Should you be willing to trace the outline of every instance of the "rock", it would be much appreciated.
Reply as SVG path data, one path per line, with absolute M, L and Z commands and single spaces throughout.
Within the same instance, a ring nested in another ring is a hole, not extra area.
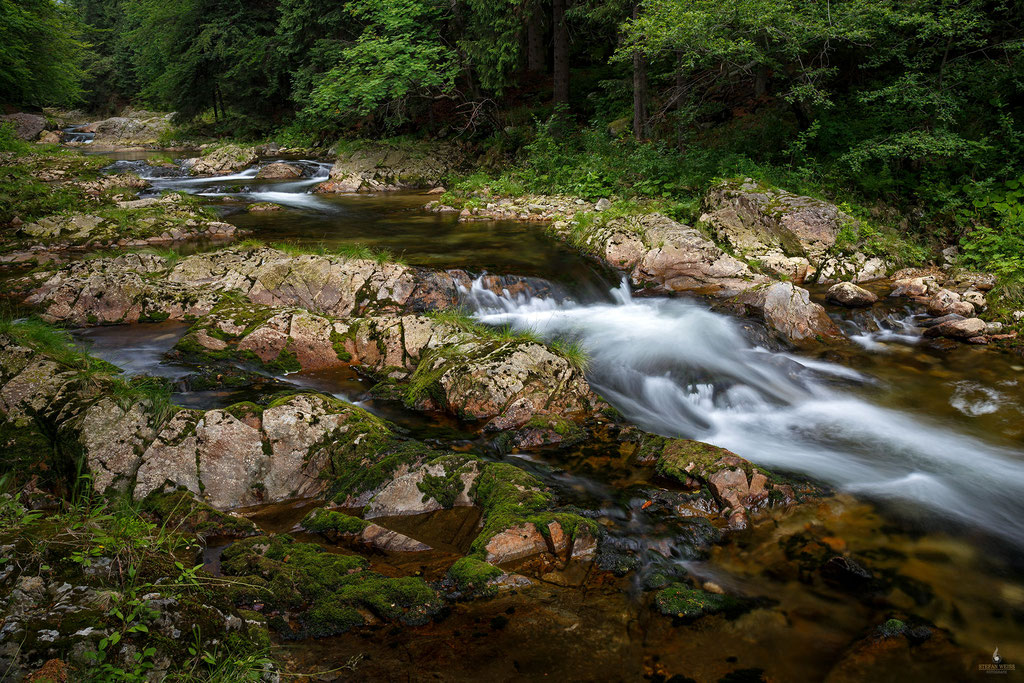
M 914 277 L 894 280 L 892 284 L 893 288 L 889 296 L 894 297 L 904 296 L 909 297 L 921 297 L 927 294 L 929 289 L 924 277 Z
M 959 248 L 956 246 L 951 246 L 945 248 L 941 251 L 943 262 L 947 264 L 954 264 L 959 256 Z
M 439 186 L 443 177 L 462 164 L 464 160 L 461 151 L 453 145 L 434 143 L 406 144 L 399 145 L 383 142 L 367 143 L 341 152 L 330 172 L 329 179 L 316 188 L 316 193 L 378 192 L 405 189 L 424 189 Z
M 493 536 L 487 544 L 485 561 L 492 564 L 500 564 L 517 560 L 549 551 L 546 541 L 534 524 L 530 523 L 520 525 L 511 527 Z
M 378 493 L 371 499 L 364 512 L 364 518 L 369 519 L 385 516 L 410 515 L 426 513 L 457 506 L 471 506 L 475 503 L 470 497 L 469 492 L 480 473 L 478 465 L 475 461 L 466 462 L 453 455 L 444 462 L 436 462 L 422 466 L 406 474 L 394 478 Z M 428 478 L 440 479 L 449 477 L 457 478 L 456 488 L 450 501 L 440 501 L 430 495 Z
M 869 306 L 878 301 L 878 297 L 875 294 L 850 282 L 835 283 L 826 293 L 826 300 L 832 303 L 849 307 L 854 307 Z
M 81 128 L 80 132 L 95 133 L 91 147 L 142 145 L 156 144 L 161 136 L 170 130 L 172 114 L 164 114 L 139 110 L 126 110 L 122 116 L 113 117 L 89 124 Z
M 14 132 L 17 137 L 22 140 L 29 141 L 37 139 L 44 130 L 47 122 L 45 116 L 27 113 L 17 113 L 0 116 L 0 122 L 10 122 L 14 124 Z
M 982 320 L 978 318 L 967 318 L 958 320 L 952 320 L 929 328 L 925 331 L 924 336 L 929 337 L 943 337 L 960 340 L 965 340 L 985 334 L 987 329 L 987 324 Z
M 418 552 L 430 550 L 430 546 L 417 540 L 380 526 L 376 524 L 368 524 L 357 538 L 362 541 L 380 550 L 388 552 Z
M 283 162 L 275 162 L 260 168 L 256 176 L 259 179 L 289 179 L 298 178 L 303 176 L 303 170 L 300 166 Z
M 600 198 L 596 203 L 594 207 L 594 211 L 604 211 L 611 207 L 611 202 L 606 198 Z
M 257 161 L 258 157 L 254 148 L 230 144 L 206 152 L 203 156 L 186 160 L 183 165 L 193 175 L 213 176 L 226 174 L 242 170 L 249 167 Z
M 283 209 L 281 205 L 269 202 L 257 202 L 249 205 L 248 204 L 247 211 L 251 213 L 266 212 L 279 211 Z
M 725 182 L 711 189 L 704 200 L 704 221 L 718 240 L 728 243 L 736 254 L 760 261 L 764 267 L 778 274 L 788 276 L 799 284 L 836 244 L 836 239 L 843 226 L 855 220 L 827 202 L 795 195 L 778 189 L 761 186 L 748 179 L 742 182 Z
M 840 255 L 833 255 L 825 257 L 817 272 L 813 274 L 813 279 L 820 284 L 831 284 L 843 281 L 858 283 L 876 280 L 884 278 L 890 266 L 880 257 L 869 257 L 862 253 L 856 251 L 852 256 Z
M 985 296 L 981 291 L 974 289 L 969 289 L 961 294 L 961 300 L 972 305 L 977 312 L 981 312 L 987 310 L 987 302 Z
M 773 482 L 763 470 L 728 450 L 701 442 L 682 439 L 672 439 L 646 435 L 641 449 L 649 458 L 654 456 L 656 469 L 659 475 L 672 479 L 692 489 L 698 489 L 705 484 L 714 497 L 719 513 L 727 516 L 730 528 L 740 529 L 747 528 L 749 512 L 773 504 L 788 504 L 796 500 L 791 485 Z
M 973 317 L 975 313 L 975 309 L 972 304 L 962 301 L 960 295 L 953 291 L 946 289 L 941 289 L 928 301 L 927 308 L 928 314 L 937 317 L 950 314 L 954 314 L 966 317 Z
M 52 144 L 57 145 L 63 143 L 63 133 L 60 131 L 45 131 L 40 137 L 38 141 L 41 144 Z
M 810 301 L 809 292 L 788 282 L 779 282 L 742 293 L 735 298 L 737 302 L 760 314 L 768 325 L 788 341 L 797 345 L 805 345 L 817 342 L 827 342 L 841 339 L 842 335 L 835 323 L 829 318 L 823 307 Z

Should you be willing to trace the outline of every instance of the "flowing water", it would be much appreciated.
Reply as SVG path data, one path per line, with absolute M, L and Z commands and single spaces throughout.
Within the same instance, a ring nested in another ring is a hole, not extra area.
M 470 427 L 367 398 L 368 384 L 354 372 L 296 373 L 270 380 L 326 391 L 361 404 L 423 437 L 519 463 L 556 488 L 563 499 L 599 513 L 614 542 L 642 555 L 641 577 L 598 586 L 575 566 L 537 569 L 535 586 L 494 601 L 457 606 L 446 620 L 417 630 L 414 639 L 391 631 L 288 646 L 296 665 L 326 668 L 360 651 L 369 654 L 361 675 L 388 677 L 395 669 L 532 677 L 550 673 L 571 680 L 630 679 L 640 666 L 655 679 L 660 671 L 685 671 L 698 680 L 714 680 L 738 668 L 762 669 L 774 680 L 820 680 L 848 645 L 894 613 L 914 613 L 954 632 L 960 646 L 982 655 L 998 645 L 1009 662 L 1024 657 L 1024 362 L 990 350 L 963 346 L 951 350 L 923 343 L 915 312 L 888 304 L 838 319 L 855 344 L 810 355 L 764 347 L 741 323 L 693 299 L 636 298 L 624 282 L 550 238 L 536 225 L 513 222 L 462 223 L 418 209 L 428 199 L 421 193 L 332 196 L 311 193 L 329 167 L 300 159 L 306 177 L 290 181 L 257 180 L 257 168 L 218 178 L 186 178 L 179 169 L 151 166 L 144 156 L 116 162 L 152 180 L 154 191 L 173 189 L 204 196 L 225 218 L 262 239 L 334 246 L 357 242 L 388 249 L 415 265 L 542 277 L 562 285 L 552 297 L 499 296 L 475 285 L 464 294 L 466 304 L 484 324 L 505 324 L 579 342 L 591 358 L 588 380 L 631 421 L 653 432 L 714 442 L 768 468 L 805 475 L 840 491 L 825 503 L 775 515 L 736 542 L 693 553 L 685 522 L 643 511 L 655 488 L 609 440 L 557 452 L 500 455 Z M 758 601 L 758 608 L 735 620 L 711 617 L 698 630 L 682 630 L 638 604 L 640 580 L 654 570 L 687 573 Z M 870 600 L 794 576 L 784 546 L 794 533 L 812 534 L 818 541 L 873 560 L 872 571 L 887 577 L 887 589 Z M 95 352 L 131 372 L 149 372 L 180 380 L 192 370 L 161 361 L 185 327 L 165 324 L 82 331 Z M 435 576 L 454 555 L 444 552 L 420 562 L 386 556 L 372 560 L 380 571 Z M 428 516 L 420 520 L 391 520 L 397 530 L 435 539 L 452 521 Z M 229 392 L 184 393 L 178 399 L 204 408 L 238 399 Z M 273 509 L 257 520 L 267 528 L 291 529 L 291 508 Z M 925 674 L 915 654 L 884 680 L 915 680 Z M 260 200 L 281 204 L 282 211 L 251 213 L 245 207 Z

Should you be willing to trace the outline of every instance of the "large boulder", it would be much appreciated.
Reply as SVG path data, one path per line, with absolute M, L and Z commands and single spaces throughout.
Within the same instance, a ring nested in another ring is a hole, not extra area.
M 113 117 L 89 124 L 81 128 L 79 132 L 94 133 L 93 146 L 122 146 L 155 145 L 163 134 L 170 130 L 172 114 L 165 114 L 140 110 L 134 111 L 128 110 L 121 116 Z
M 254 164 L 258 158 L 256 151 L 253 147 L 243 147 L 238 145 L 230 144 L 208 150 L 203 156 L 186 160 L 184 165 L 192 175 L 209 176 L 223 175 L 242 170 Z
M 576 241 L 579 246 L 615 267 L 629 272 L 634 284 L 661 292 L 690 292 L 721 297 L 728 297 L 767 281 L 765 277 L 753 272 L 747 264 L 725 253 L 699 231 L 657 213 L 615 219 L 586 233 L 581 239 L 577 235 L 577 224 L 570 222 L 557 222 L 552 226 L 555 234 L 565 239 Z
M 297 165 L 284 162 L 274 162 L 259 169 L 256 177 L 259 179 L 292 179 L 302 177 L 303 173 L 303 169 Z
M 721 183 L 710 190 L 704 201 L 704 214 L 701 219 L 718 241 L 729 245 L 733 252 L 747 259 L 757 260 L 764 268 L 800 283 L 816 270 L 836 244 L 840 229 L 855 220 L 830 203 L 764 186 L 748 179 Z
M 37 139 L 46 127 L 47 122 L 45 117 L 37 114 L 21 113 L 0 116 L 0 122 L 10 122 L 14 124 L 14 130 L 15 134 L 19 139 L 29 141 Z
M 217 307 L 210 315 L 199 320 L 175 348 L 193 362 L 206 362 L 228 357 L 257 360 L 271 370 L 315 370 L 354 365 L 381 379 L 387 393 L 424 410 L 441 410 L 469 420 L 484 420 L 488 429 L 518 429 L 538 415 L 546 415 L 566 432 L 574 430 L 564 419 L 592 412 L 601 401 L 592 393 L 582 373 L 557 352 L 531 340 L 504 337 L 484 328 L 472 329 L 424 315 L 380 316 L 336 319 L 299 309 L 276 309 L 228 302 Z
M 799 346 L 820 342 L 836 341 L 842 338 L 842 333 L 820 305 L 811 301 L 809 292 L 788 282 L 778 282 L 750 290 L 737 296 L 735 300 L 751 311 L 761 316 L 768 325 L 786 340 Z
M 980 318 L 967 318 L 951 319 L 926 329 L 924 336 L 929 337 L 944 337 L 964 341 L 984 335 L 988 332 L 988 324 Z
M 463 155 L 456 146 L 444 144 L 410 144 L 396 145 L 380 142 L 355 143 L 340 152 L 327 181 L 318 186 L 315 192 L 324 193 L 376 192 L 409 189 L 431 188 L 440 185 L 443 177 L 463 163 Z

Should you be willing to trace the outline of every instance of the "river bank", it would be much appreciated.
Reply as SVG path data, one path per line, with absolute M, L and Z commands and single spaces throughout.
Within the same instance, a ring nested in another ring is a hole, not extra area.
M 95 490 L 135 498 L 152 524 L 167 520 L 159 489 L 183 491 L 258 527 L 229 532 L 260 535 L 232 545 L 216 527 L 185 542 L 204 546 L 205 572 L 250 584 L 315 581 L 317 589 L 273 597 L 229 589 L 220 611 L 267 630 L 272 668 L 301 673 L 345 665 L 358 677 L 384 677 L 413 668 L 458 680 L 487 671 L 526 678 L 554 671 L 572 680 L 600 677 L 717 680 L 725 676 L 851 680 L 898 670 L 904 680 L 957 672 L 972 677 L 994 639 L 1011 662 L 1020 607 L 1019 396 L 1014 357 L 986 350 L 1005 331 L 987 327 L 970 336 L 922 339 L 922 326 L 950 313 L 969 321 L 987 313 L 986 278 L 936 270 L 859 284 L 880 301 L 865 309 L 836 305 L 826 286 L 805 282 L 811 266 L 821 274 L 844 225 L 832 222 L 833 245 L 789 255 L 787 241 L 743 253 L 665 216 L 534 197 L 468 207 L 472 223 L 450 213 L 419 210 L 442 177 L 336 164 L 213 150 L 207 178 L 187 173 L 197 164 L 117 162 L 150 185 L 143 193 L 174 189 L 254 241 L 227 246 L 200 239 L 136 257 L 92 252 L 97 241 L 18 244 L 9 251 L 48 255 L 10 266 L 5 289 L 15 301 L 93 341 L 91 354 L 119 365 L 147 351 L 132 371 L 168 377 L 156 396 L 116 389 L 117 371 L 90 359 L 88 378 L 16 324 L 9 328 L 3 390 L 5 425 L 50 424 L 31 433 L 32 444 L 74 443 Z M 22 499 L 54 503 L 56 468 L 29 446 L 22 457 L 41 474 Z M 53 656 L 77 667 L 67 648 L 42 639 L 11 661 L 27 674 Z M 5 581 L 25 583 L 44 561 L 20 556 Z M 519 203 L 528 215 L 562 215 L 549 232 L 507 207 Z M 364 192 L 312 193 L 320 182 L 353 182 Z M 51 613 L 22 631 L 65 633 Z M 19 515 L 9 534 L 22 539 L 40 522 Z M 200 646 L 219 639 L 220 626 L 203 624 Z M 237 656 L 262 656 L 262 635 Z M 121 648 L 117 666 L 130 667 L 132 651 Z M 327 505 L 337 514 L 322 518 L 309 511 Z M 175 659 L 159 645 L 154 664 Z M 60 573 L 77 566 L 46 559 Z M 150 644 L 138 630 L 125 641 Z M 280 210 L 252 211 L 269 200 Z M 73 586 L 92 581 L 66 573 Z

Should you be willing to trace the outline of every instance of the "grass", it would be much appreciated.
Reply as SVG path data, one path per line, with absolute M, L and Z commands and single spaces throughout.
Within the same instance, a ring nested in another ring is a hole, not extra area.
M 590 357 L 579 341 L 556 338 L 550 344 L 551 348 L 566 359 L 573 368 L 584 374 L 590 367 Z
M 335 256 L 350 260 L 369 260 L 381 265 L 391 263 L 405 265 L 401 257 L 396 256 L 387 249 L 371 247 L 362 243 L 343 244 L 333 247 L 328 247 L 322 243 L 318 244 L 300 244 L 292 242 L 276 242 L 268 245 L 258 240 L 246 240 L 238 244 L 243 248 L 260 248 L 266 246 L 280 251 L 291 257 L 296 257 L 304 255 Z

